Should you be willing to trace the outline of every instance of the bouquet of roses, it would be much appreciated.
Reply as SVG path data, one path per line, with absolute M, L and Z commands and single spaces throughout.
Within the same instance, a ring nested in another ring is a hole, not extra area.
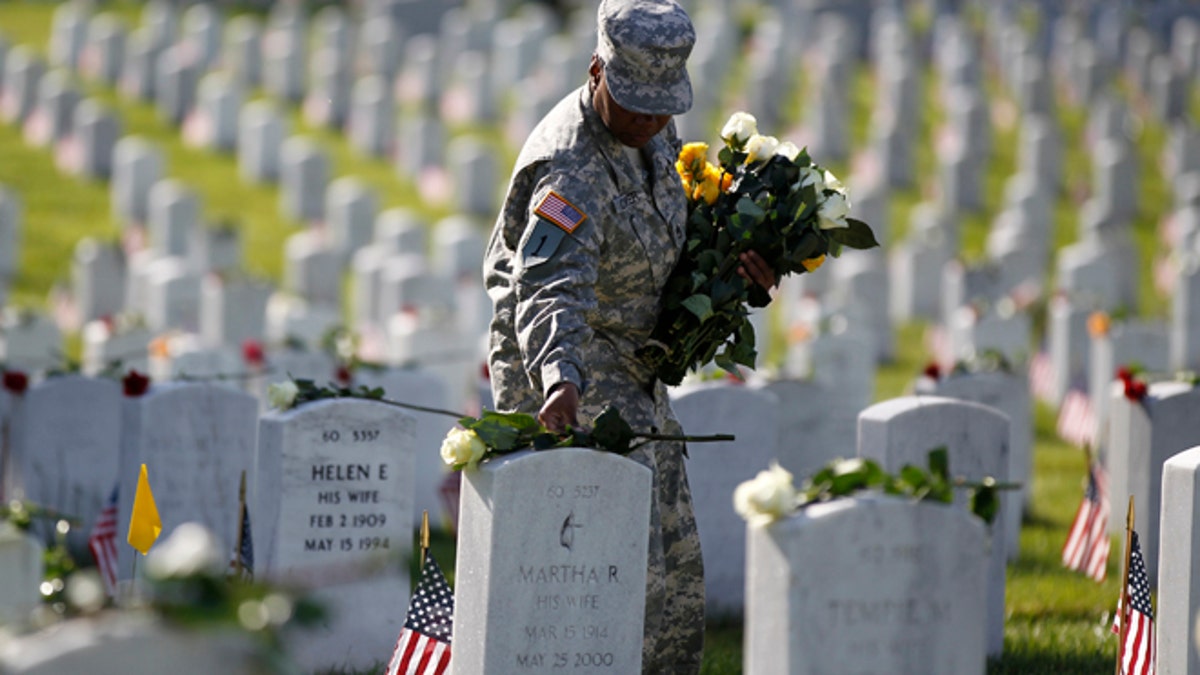
M 836 257 L 844 247 L 863 249 L 879 246 L 868 224 L 849 217 L 850 201 L 844 186 L 833 174 L 813 162 L 805 149 L 758 133 L 755 117 L 740 111 L 731 117 L 720 132 L 725 145 L 719 152 L 717 165 L 708 161 L 708 144 L 691 142 L 683 147 L 676 165 L 688 198 L 687 246 L 665 288 L 661 313 L 647 345 L 638 354 L 653 366 L 659 379 L 669 385 L 679 384 L 687 372 L 715 360 L 717 365 L 736 375 L 738 364 L 754 368 L 756 356 L 754 329 L 748 319 L 749 307 L 763 307 L 771 300 L 767 291 L 737 274 L 740 254 L 754 250 L 771 266 L 776 276 L 815 271 L 829 254 Z

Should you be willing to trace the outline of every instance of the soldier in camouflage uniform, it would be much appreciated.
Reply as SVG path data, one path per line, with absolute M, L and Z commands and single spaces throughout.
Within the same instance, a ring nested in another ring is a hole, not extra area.
M 533 413 L 552 430 L 591 422 L 605 407 L 615 406 L 635 430 L 672 434 L 683 433 L 670 407 L 667 389 L 634 352 L 646 342 L 659 314 L 663 288 L 685 241 L 686 201 L 674 164 L 680 148 L 671 117 L 691 107 L 692 93 L 685 66 L 696 36 L 689 18 L 675 0 L 602 0 L 598 12 L 598 46 L 590 66 L 588 84 L 564 98 L 535 128 L 521 151 L 485 257 L 484 276 L 495 309 L 490 331 L 489 365 L 497 410 Z M 643 444 L 631 457 L 654 471 L 643 656 L 644 673 L 698 673 L 704 632 L 703 566 L 680 442 Z M 743 275 L 769 288 L 775 281 L 759 257 L 752 255 L 744 261 Z

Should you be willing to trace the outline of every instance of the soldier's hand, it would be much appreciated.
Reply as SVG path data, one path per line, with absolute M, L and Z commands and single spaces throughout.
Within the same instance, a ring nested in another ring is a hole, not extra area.
M 775 287 L 777 280 L 773 271 L 755 250 L 740 254 L 739 261 L 738 274 L 744 278 L 761 286 L 768 291 Z
M 538 421 L 544 426 L 552 431 L 561 432 L 578 425 L 577 414 L 579 399 L 579 393 L 577 387 L 571 382 L 561 382 L 551 390 L 537 416 Z

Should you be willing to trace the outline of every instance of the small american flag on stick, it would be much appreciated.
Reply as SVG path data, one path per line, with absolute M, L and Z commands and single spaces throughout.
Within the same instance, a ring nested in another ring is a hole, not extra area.
M 115 596 L 117 584 L 117 574 L 118 552 L 116 546 L 118 490 L 118 486 L 114 486 L 110 498 L 94 524 L 88 540 L 88 546 L 94 557 L 101 577 L 109 594 Z
M 426 553 L 420 580 L 410 604 L 406 620 L 387 668 L 386 675 L 442 675 L 449 670 L 451 654 L 450 644 L 451 640 L 454 603 L 453 593 L 432 555 Z
M 1083 500 L 1078 509 L 1062 551 L 1062 563 L 1069 569 L 1081 571 L 1099 583 L 1105 580 L 1111 541 L 1107 531 L 1110 508 L 1107 492 L 1107 481 L 1103 468 L 1091 461 L 1088 473 L 1088 482 Z
M 1154 618 L 1150 600 L 1150 591 L 1144 562 L 1136 532 L 1132 532 L 1126 588 L 1121 597 L 1128 600 L 1127 607 L 1120 600 L 1112 629 L 1123 640 L 1120 649 L 1120 672 L 1126 675 L 1153 675 L 1155 671 L 1155 653 Z M 1126 625 L 1122 625 L 1124 618 Z
M 1085 392 L 1073 388 L 1065 395 L 1057 421 L 1057 433 L 1064 441 L 1081 447 L 1092 445 L 1095 440 L 1095 416 L 1090 399 Z

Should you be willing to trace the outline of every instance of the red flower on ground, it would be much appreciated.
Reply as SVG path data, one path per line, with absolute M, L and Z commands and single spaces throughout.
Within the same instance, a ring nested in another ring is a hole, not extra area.
M 1133 376 L 1133 372 L 1126 366 L 1120 366 L 1116 372 L 1116 377 L 1126 383 L 1132 380 Z
M 936 380 L 940 379 L 941 373 L 940 366 L 936 363 L 931 362 L 923 369 L 923 376 Z
M 124 395 L 130 397 L 139 397 L 146 393 L 149 387 L 150 381 L 149 377 L 140 373 L 135 370 L 130 370 L 128 374 L 122 380 Z
M 23 372 L 12 370 L 5 370 L 3 373 L 3 388 L 11 393 L 15 395 L 21 395 L 28 387 L 28 376 Z
M 343 386 L 349 386 L 352 379 L 352 374 L 350 368 L 345 365 L 339 365 L 335 372 L 335 378 L 338 383 Z
M 265 361 L 265 355 L 262 345 L 259 341 L 252 339 L 246 339 L 242 345 L 242 352 L 243 358 L 246 364 L 253 367 L 261 367 Z
M 1132 401 L 1141 401 L 1147 394 L 1147 385 L 1142 381 L 1130 378 L 1124 380 L 1124 394 L 1126 398 Z

